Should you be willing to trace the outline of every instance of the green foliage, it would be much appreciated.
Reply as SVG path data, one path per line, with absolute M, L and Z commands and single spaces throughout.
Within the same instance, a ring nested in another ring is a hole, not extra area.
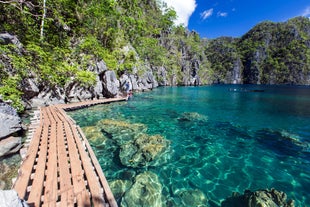
M 82 71 L 77 71 L 75 80 L 80 83 L 81 86 L 85 87 L 89 87 L 95 84 L 96 82 L 96 75 L 93 73 L 89 71 L 81 70 Z
M 21 98 L 22 93 L 18 88 L 18 84 L 21 80 L 22 79 L 18 76 L 14 76 L 6 79 L 2 80 L 2 83 L 0 85 L 2 85 L 0 88 L 0 94 L 4 100 L 8 100 L 12 101 L 12 105 L 18 112 L 22 112 L 24 109 Z

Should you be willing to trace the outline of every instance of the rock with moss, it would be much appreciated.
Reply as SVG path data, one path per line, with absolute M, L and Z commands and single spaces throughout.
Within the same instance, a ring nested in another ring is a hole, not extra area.
M 97 127 L 101 129 L 106 133 L 114 140 L 116 141 L 118 145 L 122 145 L 126 143 L 131 142 L 133 141 L 135 136 L 139 133 L 144 132 L 148 129 L 147 128 L 144 124 L 134 123 L 134 124 L 124 121 L 108 119 L 103 119 L 97 123 Z
M 114 196 L 116 200 L 120 199 L 125 193 L 125 192 L 129 190 L 132 185 L 132 182 L 129 180 L 116 180 L 109 182 L 109 185 Z
M 237 193 L 233 193 L 233 195 L 221 203 L 221 207 L 294 207 L 294 201 L 292 200 L 288 200 L 287 202 L 287 195 L 283 192 L 273 189 L 269 190 L 268 189 L 264 190 L 260 190 L 253 192 L 249 191 L 251 190 L 246 190 L 243 195 L 241 195 Z
M 83 127 L 82 130 L 87 138 L 89 140 L 90 144 L 94 145 L 98 145 L 103 144 L 106 142 L 107 138 L 100 130 L 100 129 L 95 126 L 90 126 L 86 127 Z
M 143 173 L 136 176 L 135 181 L 132 186 L 125 194 L 121 202 L 121 206 L 125 207 L 129 207 L 133 206 L 137 207 L 148 206 L 157 207 L 161 207 L 164 205 L 163 201 L 162 190 L 162 186 L 159 180 L 157 175 L 151 172 L 148 171 Z
M 205 207 L 209 206 L 207 204 L 208 201 L 206 195 L 201 191 L 197 189 L 189 189 L 185 190 L 182 190 L 178 192 L 177 193 L 177 198 L 178 196 L 181 202 L 178 206 L 186 207 L 187 206 L 194 206 Z
M 170 142 L 163 137 L 159 135 L 150 135 L 142 133 L 136 136 L 134 142 L 129 142 L 126 144 L 121 146 L 121 148 L 119 156 L 121 161 L 123 165 L 132 167 L 153 166 L 157 166 L 161 164 L 165 161 L 166 155 L 167 154 Z
M 208 121 L 208 117 L 200 114 L 196 112 L 185 112 L 177 119 L 180 121 L 188 122 L 193 121 L 206 122 Z

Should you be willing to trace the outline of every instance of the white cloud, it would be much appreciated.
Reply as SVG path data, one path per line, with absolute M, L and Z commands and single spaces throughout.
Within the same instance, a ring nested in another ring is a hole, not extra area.
M 310 17 L 310 6 L 306 8 L 303 13 L 302 16 Z
M 204 20 L 210 17 L 211 15 L 212 17 L 213 12 L 213 8 L 212 8 L 208 10 L 206 10 L 200 14 L 202 19 Z
M 217 15 L 219 17 L 227 17 L 228 15 L 228 13 L 226 12 L 218 12 Z
M 186 28 L 188 26 L 188 22 L 190 17 L 195 10 L 196 6 L 196 0 L 161 0 L 166 3 L 167 3 L 168 7 L 173 7 L 176 12 L 178 17 L 177 18 L 175 22 L 176 26 L 177 25 L 183 24 Z

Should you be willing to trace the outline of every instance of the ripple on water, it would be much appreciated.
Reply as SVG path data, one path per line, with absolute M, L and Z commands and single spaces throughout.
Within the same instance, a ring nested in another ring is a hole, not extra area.
M 170 149 L 160 158 L 166 160 L 155 166 L 144 165 L 135 168 L 122 165 L 119 156 L 122 142 L 131 142 L 130 134 L 130 126 L 127 132 L 119 133 L 110 129 L 100 129 L 111 134 L 103 143 L 90 142 L 109 181 L 115 182 L 115 186 L 125 186 L 117 194 L 119 203 L 124 206 L 131 202 L 128 195 L 123 203 L 124 194 L 129 191 L 127 181 L 134 182 L 142 177 L 150 193 L 160 185 L 162 196 L 160 202 L 153 205 L 163 204 L 170 206 L 182 206 L 199 205 L 203 206 L 209 203 L 220 206 L 222 201 L 234 192 L 242 193 L 247 189 L 254 191 L 260 189 L 273 187 L 285 192 L 289 198 L 296 199 L 296 206 L 309 206 L 310 180 L 310 164 L 309 143 L 310 125 L 308 107 L 288 107 L 299 105 L 298 97 L 281 89 L 273 89 L 267 88 L 265 93 L 231 93 L 226 86 L 212 86 L 192 88 L 164 88 L 155 90 L 149 93 L 136 95 L 132 100 L 124 104 L 113 104 L 98 106 L 69 113 L 82 126 L 93 126 L 101 120 L 107 119 L 130 124 L 144 124 L 147 130 L 138 130 L 131 135 L 133 139 L 142 131 L 150 136 L 158 134 L 170 141 Z M 310 106 L 310 99 L 308 94 L 301 102 L 300 106 Z M 135 186 L 136 191 L 133 195 L 137 198 L 138 186 Z M 148 181 L 154 178 L 157 184 Z M 291 108 L 301 111 L 290 111 Z M 149 202 L 154 201 L 151 196 Z M 190 196 L 197 199 L 190 200 Z M 294 94 L 300 94 L 299 90 Z M 154 174 L 145 173 L 150 171 Z

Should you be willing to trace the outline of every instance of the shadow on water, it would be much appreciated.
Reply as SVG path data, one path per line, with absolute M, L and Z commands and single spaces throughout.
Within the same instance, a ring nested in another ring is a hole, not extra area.
M 282 133 L 278 131 L 273 131 L 269 129 L 263 129 L 256 131 L 255 135 L 254 135 L 259 144 L 275 153 L 280 157 L 287 156 L 301 157 L 303 158 L 310 159 L 309 147 L 307 143 L 299 141 L 298 139 L 285 135 Z

